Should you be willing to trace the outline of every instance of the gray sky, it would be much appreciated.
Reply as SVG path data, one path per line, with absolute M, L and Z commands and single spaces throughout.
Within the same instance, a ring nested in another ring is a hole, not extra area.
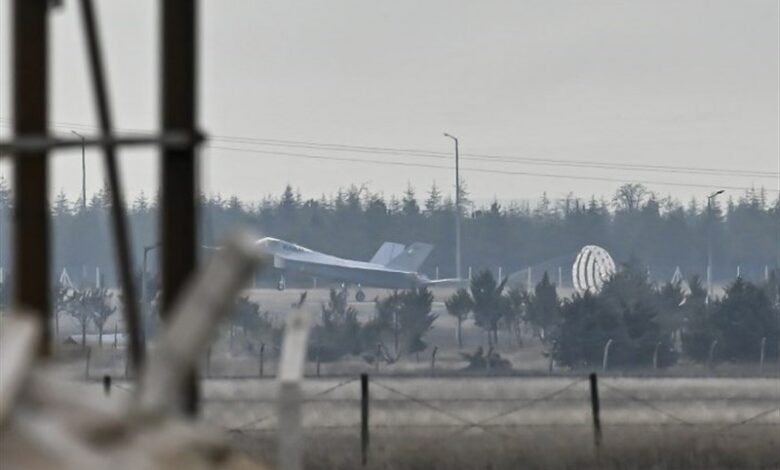
M 337 1 L 286 2 L 205 0 L 201 4 L 200 123 L 212 135 L 428 150 L 442 152 L 453 149 L 443 130 L 461 137 L 461 152 L 529 158 L 731 169 L 766 172 L 779 171 L 779 9 L 777 0 L 713 1 L 395 1 L 391 2 Z M 287 181 L 299 188 L 305 197 L 335 192 L 339 186 L 368 183 L 372 190 L 399 194 L 409 182 L 423 192 L 434 180 L 448 193 L 452 188 L 452 170 L 288 157 L 205 147 L 202 162 L 203 189 L 255 200 L 269 193 L 279 194 Z M 777 179 L 730 174 L 704 175 L 677 171 L 645 172 L 466 159 L 460 163 L 474 199 L 530 199 L 542 194 L 611 195 L 619 183 L 576 179 L 584 177 L 697 184 L 709 187 L 648 185 L 653 189 L 685 200 L 722 186 L 778 188 Z M 157 124 L 157 2 L 150 0 L 96 1 L 107 55 L 114 112 L 119 128 L 152 130 Z M 95 125 L 76 1 L 68 1 L 52 16 L 52 119 L 59 132 Z M 214 140 L 214 146 L 399 163 L 451 166 L 451 161 L 419 156 L 337 152 L 313 148 L 273 147 Z M 0 0 L 0 133 L 7 137 L 10 114 L 10 0 Z M 126 152 L 123 165 L 128 193 L 154 192 L 157 166 L 154 152 Z M 62 190 L 75 198 L 80 188 L 79 153 L 64 153 L 54 158 L 52 192 Z M 88 191 L 94 191 L 103 181 L 98 153 L 88 152 Z M 574 178 L 488 173 L 484 170 L 566 175 Z M 10 176 L 7 163 L 2 163 L 0 175 Z

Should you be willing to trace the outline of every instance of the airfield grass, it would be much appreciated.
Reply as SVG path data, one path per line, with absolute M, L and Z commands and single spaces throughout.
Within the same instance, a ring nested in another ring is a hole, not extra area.
M 612 384 L 667 410 L 706 424 L 689 427 L 657 421 L 663 417 L 637 403 L 603 390 L 604 435 L 600 452 L 595 453 L 586 381 L 557 401 L 537 405 L 487 433 L 476 429 L 458 432 L 453 426 L 439 426 L 447 418 L 401 401 L 372 401 L 372 431 L 368 468 L 385 469 L 747 469 L 780 469 L 780 426 L 776 413 L 759 422 L 753 422 L 726 430 L 721 429 L 723 423 L 737 422 L 762 410 L 780 406 L 780 368 L 773 357 L 761 371 L 757 364 L 721 364 L 715 369 L 684 362 L 666 370 L 610 371 L 602 376 L 605 385 Z M 494 413 L 491 397 L 529 399 L 550 392 L 577 378 L 584 379 L 588 371 L 570 371 L 556 367 L 552 377 L 547 377 L 549 363 L 536 341 L 528 338 L 521 349 L 505 336 L 498 351 L 512 362 L 513 371 L 504 378 L 462 373 L 466 365 L 454 336 L 454 319 L 445 312 L 441 301 L 450 292 L 438 292 L 434 311 L 439 316 L 425 340 L 438 347 L 435 378 L 431 378 L 429 351 L 392 365 L 382 364 L 379 371 L 359 357 L 321 365 L 322 379 L 317 379 L 314 363 L 306 364 L 307 382 L 314 393 L 366 371 L 374 379 L 476 421 Z M 234 377 L 257 377 L 258 359 L 249 352 L 231 351 L 224 325 L 220 337 L 213 345 L 209 363 L 202 357 L 205 398 L 203 417 L 214 426 L 227 429 L 274 410 L 276 355 L 267 350 L 264 379 L 230 379 Z M 343 400 L 307 404 L 305 468 L 355 469 L 361 468 L 357 382 L 323 396 Z M 226 434 L 236 448 L 262 462 L 274 464 L 278 437 L 271 422 L 268 429 L 251 429 Z M 107 345 L 92 350 L 89 376 L 97 388 L 103 374 L 113 375 L 120 387 L 125 368 L 124 350 Z M 246 292 L 283 321 L 284 315 L 301 291 L 257 290 Z M 85 351 L 77 345 L 57 347 L 57 368 L 80 380 L 85 376 Z M 464 329 L 465 351 L 472 351 L 485 340 L 481 330 L 469 323 Z M 327 297 L 327 290 L 311 291 L 308 302 L 314 318 Z M 363 319 L 373 316 L 373 302 L 353 303 Z M 208 399 L 242 397 L 262 401 L 242 403 L 212 402 Z M 61 335 L 78 333 L 74 324 L 61 319 Z M 372 386 L 372 398 L 393 399 L 393 395 Z M 488 402 L 461 404 L 445 400 L 485 398 Z M 369 299 L 385 293 L 366 290 Z
M 596 452 L 591 428 L 584 426 L 538 426 L 502 429 L 502 436 L 480 432 L 451 435 L 448 430 L 425 432 L 381 431 L 372 433 L 367 468 L 401 470 L 424 469 L 617 469 L 780 469 L 780 427 L 767 425 L 748 426 L 725 433 L 716 433 L 714 428 L 689 430 L 674 426 L 649 426 L 605 427 L 601 449 Z M 305 467 L 311 469 L 353 469 L 361 467 L 359 434 L 356 429 L 351 431 L 314 431 L 307 434 L 305 446 Z M 277 439 L 273 433 L 236 434 L 232 438 L 235 447 L 249 456 L 273 465 Z

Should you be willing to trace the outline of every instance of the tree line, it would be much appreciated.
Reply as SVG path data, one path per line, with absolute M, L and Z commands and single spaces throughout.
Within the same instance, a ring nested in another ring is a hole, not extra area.
M 466 370 L 508 370 L 513 365 L 496 351 L 527 347 L 532 338 L 541 343 L 542 353 L 558 366 L 571 369 L 602 367 L 608 349 L 610 368 L 666 368 L 682 361 L 713 365 L 721 362 L 748 363 L 778 361 L 780 334 L 780 271 L 773 270 L 768 281 L 752 282 L 739 277 L 727 285 L 722 297 L 709 296 L 698 277 L 661 283 L 651 282 L 641 263 L 633 259 L 609 278 L 598 292 L 587 292 L 564 298 L 558 295 L 556 286 L 546 273 L 530 292 L 521 286 L 507 288 L 506 279 L 499 281 L 487 270 L 476 273 L 467 287 L 458 289 L 445 302 L 446 312 L 457 319 L 457 337 L 462 357 L 467 361 Z M 309 359 L 324 362 L 337 361 L 348 356 L 362 357 L 368 362 L 380 361 L 392 363 L 430 348 L 425 336 L 434 327 L 437 316 L 432 310 L 433 295 L 427 288 L 391 292 L 374 300 L 375 314 L 369 319 L 358 320 L 358 311 L 349 304 L 346 290 L 331 289 L 328 300 L 322 303 L 319 321 L 313 326 L 309 348 Z M 277 348 L 282 326 L 268 320 L 270 314 L 261 312 L 258 304 L 248 303 L 254 307 L 237 309 L 232 321 L 241 326 L 245 343 L 251 350 L 263 341 Z M 485 332 L 479 344 L 463 344 L 461 328 L 468 321 Z M 239 299 L 239 305 L 247 304 L 248 299 Z
M 625 184 L 610 198 L 579 198 L 571 194 L 554 200 L 544 194 L 534 203 L 494 203 L 480 207 L 468 201 L 468 193 L 463 187 L 463 265 L 477 270 L 502 268 L 505 274 L 532 267 L 537 282 L 544 270 L 555 272 L 562 265 L 566 282 L 573 256 L 584 244 L 597 244 L 607 249 L 616 260 L 623 261 L 633 257 L 644 260 L 653 280 L 669 279 L 678 265 L 685 276 L 705 272 L 708 240 L 712 247 L 714 280 L 733 280 L 738 265 L 744 278 L 762 279 L 765 269 L 777 266 L 780 253 L 777 236 L 780 231 L 780 198 L 770 199 L 764 190 L 753 190 L 731 195 L 708 206 L 705 199 L 693 198 L 685 204 L 655 192 L 639 184 Z M 421 270 L 430 276 L 452 277 L 454 273 L 454 202 L 434 184 L 425 192 L 410 187 L 400 196 L 375 193 L 365 186 L 340 189 L 334 195 L 305 199 L 288 184 L 279 196 L 268 196 L 259 201 L 243 201 L 236 197 L 200 196 L 200 245 L 215 246 L 231 230 L 242 226 L 259 234 L 284 239 L 333 255 L 368 260 L 385 240 L 408 244 L 419 240 L 437 246 Z M 113 250 L 107 212 L 111 205 L 107 188 L 97 191 L 86 204 L 69 200 L 61 192 L 51 204 L 53 236 L 53 275 L 58 276 L 65 267 L 73 280 L 94 280 L 96 266 L 114 286 Z M 129 209 L 132 246 L 136 270 L 140 269 L 144 248 L 157 243 L 158 200 L 139 193 Z M 5 181 L 0 182 L 0 264 L 7 273 L 11 264 L 10 233 L 13 199 Z M 150 260 L 153 267 L 155 254 L 152 250 Z

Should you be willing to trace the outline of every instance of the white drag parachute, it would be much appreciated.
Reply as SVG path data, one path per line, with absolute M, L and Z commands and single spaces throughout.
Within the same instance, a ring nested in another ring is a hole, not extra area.
M 616 272 L 616 266 L 610 254 L 604 249 L 595 245 L 587 245 L 580 250 L 576 257 L 572 267 L 572 275 L 573 285 L 577 293 L 582 294 L 586 292 L 594 293 L 598 293 L 606 280 Z

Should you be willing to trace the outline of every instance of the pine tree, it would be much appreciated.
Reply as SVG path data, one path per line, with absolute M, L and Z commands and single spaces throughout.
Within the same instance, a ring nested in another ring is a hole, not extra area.
M 462 330 L 462 323 L 467 319 L 473 308 L 473 302 L 469 293 L 465 288 L 460 288 L 449 298 L 444 302 L 448 313 L 457 319 L 457 326 L 456 335 L 459 348 L 463 349 Z
M 55 217 L 61 217 L 65 216 L 70 215 L 71 211 L 69 203 L 66 196 L 62 190 L 61 190 L 56 197 L 53 209 L 53 213 Z
M 430 215 L 440 210 L 442 201 L 442 196 L 434 180 L 428 193 L 428 197 L 424 203 L 425 207 L 425 212 Z
M 402 199 L 402 212 L 405 216 L 409 217 L 413 217 L 419 215 L 420 209 L 415 196 L 415 191 L 409 183 Z

